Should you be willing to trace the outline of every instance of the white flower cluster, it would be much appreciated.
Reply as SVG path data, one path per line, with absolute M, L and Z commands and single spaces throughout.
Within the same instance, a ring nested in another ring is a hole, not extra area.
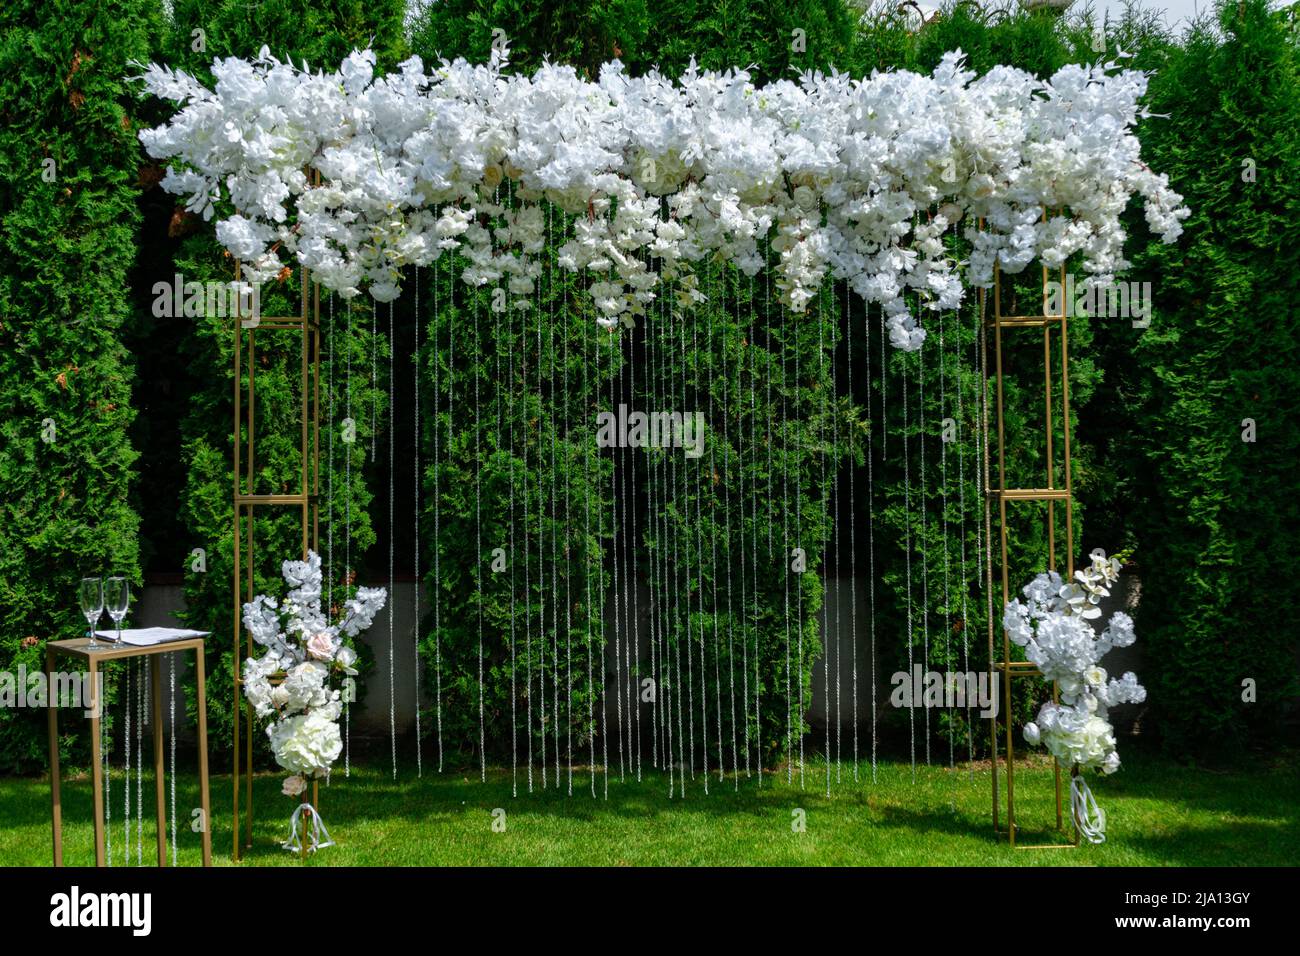
M 1120 563 L 1097 553 L 1088 568 L 1075 572 L 1075 581 L 1065 582 L 1056 571 L 1039 575 L 1022 590 L 1028 603 L 1015 599 L 1006 605 L 1003 624 L 1012 642 L 1025 648 L 1026 658 L 1038 667 L 1045 679 L 1058 682 L 1060 703 L 1047 702 L 1041 707 L 1036 721 L 1025 726 L 1023 735 L 1030 744 L 1042 743 L 1061 763 L 1113 773 L 1120 763 L 1112 726 L 1107 718 L 1109 706 L 1145 701 L 1146 692 L 1131 671 L 1112 679 L 1098 662 L 1111 648 L 1129 646 L 1136 640 L 1132 620 L 1126 613 L 1115 611 L 1099 637 L 1089 622 L 1101 616 L 1099 605 L 1117 579 Z
M 594 84 L 566 66 L 544 65 L 532 77 L 506 74 L 507 50 L 496 50 L 488 64 L 443 61 L 430 75 L 414 56 L 391 75 L 375 77 L 372 51 L 353 51 L 336 72 L 310 72 L 262 51 L 256 60 L 217 59 L 212 91 L 188 74 L 151 64 L 142 77 L 149 92 L 182 105 L 170 122 L 140 134 L 150 156 L 173 161 L 162 184 L 205 218 L 234 207 L 217 221 L 217 237 L 259 283 L 279 273 L 290 254 L 328 288 L 353 297 L 366 284 L 375 300 L 390 301 L 399 295 L 402 267 L 428 264 L 454 249 L 465 257 L 462 279 L 474 286 L 503 282 L 517 307 L 527 307 L 539 273 L 550 207 L 575 218 L 557 259 L 569 271 L 587 270 L 602 325 L 646 310 L 662 277 L 679 279 L 683 303 L 701 299 L 690 264 L 721 254 L 752 276 L 772 254 L 783 303 L 801 313 L 829 273 L 884 310 L 895 346 L 914 350 L 926 335 L 904 297 L 909 290 L 921 310 L 953 309 L 962 299 L 961 270 L 973 285 L 991 285 L 994 265 L 1015 273 L 1037 260 L 1051 267 L 1080 252 L 1093 281 L 1107 281 L 1124 266 L 1121 215 L 1133 194 L 1143 196 L 1148 224 L 1167 241 L 1175 240 L 1188 213 L 1166 179 L 1142 164 L 1133 130 L 1147 77 L 1112 65 L 1064 67 L 1047 82 L 1005 66 L 977 78 L 957 51 L 947 54 L 933 74 L 876 73 L 865 79 L 813 72 L 757 88 L 743 69 L 719 73 L 690 69 L 676 82 L 655 73 L 629 78 L 618 61 L 605 64 Z M 952 260 L 943 238 L 961 220 L 973 247 L 968 265 Z
M 367 628 L 387 601 L 385 589 L 359 588 L 355 598 L 346 601 L 344 619 L 332 625 L 321 609 L 321 558 L 314 552 L 310 552 L 306 561 L 283 561 L 282 574 L 290 589 L 282 604 L 264 594 L 243 605 L 243 623 L 256 643 L 267 649 L 261 657 L 246 659 L 243 664 L 243 693 L 259 717 L 275 717 L 267 729 L 278 764 L 293 774 L 285 783 L 285 793 L 300 794 L 307 778 L 325 776 L 342 748 L 338 724 L 342 706 L 339 690 L 330 687 L 330 677 L 336 673 L 355 675 L 356 652 L 344 642 Z

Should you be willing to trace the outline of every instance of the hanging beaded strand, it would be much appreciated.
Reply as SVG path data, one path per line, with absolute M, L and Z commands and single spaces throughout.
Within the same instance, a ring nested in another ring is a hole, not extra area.
M 944 660 L 945 670 L 951 666 L 951 644 L 952 628 L 950 604 L 948 493 L 948 484 L 946 451 L 948 440 L 945 434 L 941 443 L 941 487 L 943 555 L 943 602 L 945 627 Z M 943 314 L 941 310 L 938 315 L 939 333 L 940 413 L 943 426 L 947 430 L 948 397 L 945 364 L 945 335 Z M 950 767 L 955 767 L 955 758 L 951 708 L 949 708 L 948 735 Z
M 824 597 L 822 610 L 823 660 L 823 674 L 826 710 L 825 745 L 825 793 L 829 798 L 831 791 L 831 771 L 832 759 L 831 736 L 831 693 L 829 639 L 830 612 Z M 827 313 L 831 310 L 826 307 L 827 294 L 827 283 L 823 281 L 819 294 L 817 321 L 818 333 L 818 359 L 821 384 L 829 378 L 826 365 L 825 324 Z M 830 567 L 828 557 L 830 538 L 830 529 L 824 527 L 821 545 L 822 560 L 821 564 L 823 581 L 829 583 Z M 822 468 L 819 490 L 824 511 L 829 518 L 830 506 L 826 499 L 828 462 L 826 454 L 823 450 L 821 454 Z M 826 445 L 823 433 L 822 448 Z M 833 398 L 833 383 L 831 394 Z
M 146 676 L 147 667 L 145 660 L 140 658 L 137 677 L 136 698 L 136 843 L 137 866 L 143 866 L 142 852 L 143 838 L 143 726 L 147 703 L 146 690 L 148 683 Z
M 872 780 L 875 784 L 877 777 L 877 688 L 875 614 L 874 514 L 874 486 L 873 467 L 874 447 L 873 434 L 875 430 L 874 422 L 870 421 L 872 405 L 871 340 L 867 308 L 864 304 L 863 316 L 864 346 L 868 420 L 866 457 L 868 484 L 868 547 L 870 668 L 872 740 L 871 744 Z M 883 394 L 883 355 L 881 390 Z
M 371 399 L 370 456 L 372 465 L 375 461 L 377 436 L 377 414 L 378 404 L 376 394 L 378 390 L 377 367 L 377 330 L 376 301 L 371 297 L 371 373 L 370 377 Z
M 327 533 L 327 548 L 325 582 L 325 605 L 327 616 L 333 617 L 333 603 L 332 596 L 335 568 L 333 564 L 334 522 L 334 512 L 333 478 L 335 465 L 334 449 L 335 411 L 333 335 L 334 319 L 334 295 L 331 291 L 328 297 L 328 323 L 326 331 L 325 350 L 328 356 L 327 367 L 327 393 L 328 399 L 327 424 L 327 498 L 326 511 Z
M 352 462 L 352 449 L 345 449 L 345 574 L 342 582 L 344 599 L 348 598 L 352 581 L 351 552 L 352 533 L 351 522 L 352 484 L 351 478 Z M 347 318 L 347 327 L 345 351 L 346 359 L 345 385 L 346 389 L 346 420 L 353 425 L 352 435 L 355 439 L 355 422 L 352 417 L 352 347 L 353 341 L 352 320 L 353 310 L 349 303 L 346 310 Z M 344 756 L 345 778 L 350 777 L 350 694 L 343 701 L 344 730 Z
M 695 780 L 695 693 L 694 660 L 691 644 L 691 540 L 689 524 L 689 477 L 684 461 L 680 465 L 681 485 L 681 504 L 676 525 L 677 537 L 684 537 L 681 586 L 685 596 L 682 609 L 679 644 L 686 643 L 686 702 L 687 746 L 685 754 L 688 761 L 687 768 L 691 780 Z M 679 408 L 685 409 L 687 405 L 686 337 L 685 333 L 688 310 L 683 310 L 678 330 L 677 352 L 680 374 L 674 382 L 674 390 Z M 671 455 L 675 463 L 681 456 Z
M 903 400 L 903 426 L 902 430 L 905 500 L 904 516 L 905 536 L 908 653 L 908 674 L 913 674 L 914 658 L 914 646 L 912 580 L 911 505 L 908 428 L 910 421 L 908 393 L 907 364 L 905 356 L 900 362 Z M 915 783 L 916 757 L 915 724 L 915 701 L 911 701 L 913 706 L 909 707 L 909 737 L 912 779 Z
M 665 519 L 672 534 L 672 663 L 673 675 L 672 692 L 677 711 L 677 761 L 680 765 L 677 771 L 677 790 L 682 798 L 686 796 L 686 772 L 694 762 L 694 747 L 688 747 L 682 715 L 681 678 L 682 587 L 685 579 L 677 576 L 677 568 L 684 567 L 679 548 L 681 536 L 673 519 Z M 680 359 L 683 350 L 679 342 L 679 351 L 671 350 L 671 339 L 667 340 L 668 349 L 664 350 L 664 367 L 668 374 L 664 380 L 664 394 L 677 395 L 677 382 L 676 369 L 672 362 L 673 355 Z M 677 455 L 668 455 L 669 500 L 675 501 L 677 494 Z M 673 316 L 673 324 L 685 323 L 685 313 L 689 306 L 689 302 L 677 316 Z M 688 679 L 686 703 L 690 706 L 690 684 Z M 684 502 L 673 510 L 673 514 L 680 515 Z M 685 603 L 689 610 L 689 595 Z M 672 335 L 672 329 L 668 329 L 668 336 Z M 690 753 L 688 764 L 688 748 Z
M 700 702 L 702 745 L 703 787 L 705 795 L 709 795 L 709 758 L 707 699 L 707 672 L 705 656 L 704 625 L 704 600 L 702 523 L 701 500 L 703 496 L 703 480 L 698 459 L 692 469 L 695 474 L 695 522 L 697 613 L 701 695 Z M 698 391 L 701 378 L 699 370 L 698 323 L 693 313 L 691 325 L 691 354 L 696 357 L 696 400 L 694 404 L 699 406 Z M 683 404 L 683 425 L 687 415 L 691 414 Z M 703 440 L 702 434 L 697 436 L 697 440 Z
M 516 525 L 516 414 L 512 405 L 510 420 L 509 528 L 510 620 L 509 632 L 511 705 L 512 796 L 518 796 L 518 711 L 516 625 L 517 617 L 517 581 L 515 565 L 516 545 L 515 529 Z M 506 349 L 508 384 L 512 395 L 517 393 L 514 356 L 516 351 L 513 326 L 507 317 L 507 330 L 511 341 Z
M 751 506 L 751 583 L 753 599 L 753 615 L 754 644 L 753 665 L 755 741 L 755 766 L 759 790 L 763 782 L 763 761 L 762 740 L 760 662 L 760 611 L 758 589 L 758 498 L 757 475 L 753 475 L 750 482 Z M 749 278 L 749 305 L 750 319 L 747 350 L 750 357 L 750 446 L 751 452 L 756 458 L 758 417 L 756 403 L 757 375 L 756 315 L 755 310 L 754 282 L 752 274 Z
M 560 628 L 559 607 L 560 590 L 558 584 L 557 525 L 558 521 L 556 461 L 556 442 L 557 424 L 555 420 L 554 409 L 557 403 L 555 386 L 557 353 L 555 349 L 556 303 L 554 292 L 554 269 L 549 267 L 549 304 L 548 350 L 551 357 L 551 377 L 552 415 L 548 416 L 551 436 L 551 465 L 550 469 L 551 489 L 551 557 L 553 650 L 552 657 L 554 672 L 552 683 L 553 693 L 553 736 L 555 748 L 555 785 L 559 788 L 561 775 L 559 693 L 560 664 L 559 657 L 559 632 Z
M 789 522 L 789 418 L 787 410 L 787 398 L 790 388 L 790 379 L 787 361 L 789 348 L 790 322 L 788 314 L 782 308 L 781 367 L 782 384 L 781 388 L 782 490 L 781 502 L 782 520 L 782 540 L 781 563 L 782 568 L 785 668 L 787 785 L 793 784 L 793 766 L 794 736 L 793 714 L 790 619 L 790 566 L 788 562 L 790 553 Z
M 722 710 L 721 674 L 720 670 L 721 644 L 719 638 L 718 596 L 719 570 L 717 554 L 718 502 L 719 497 L 717 489 L 719 483 L 716 468 L 716 443 L 711 441 L 709 445 L 710 533 L 710 551 L 712 587 L 712 639 L 714 647 L 714 695 L 718 757 L 718 782 L 725 780 Z M 714 310 L 711 301 L 708 308 L 708 325 L 707 354 L 709 361 L 708 374 L 701 379 L 707 383 L 708 421 L 716 421 L 711 383 L 716 352 Z
M 169 706 L 170 722 L 169 745 L 170 834 L 171 844 L 171 860 L 173 868 L 177 866 L 178 853 L 177 842 L 176 785 L 176 670 L 175 666 L 176 654 L 172 653 L 168 655 L 169 665 Z
M 109 676 L 108 667 L 102 670 L 104 687 L 101 693 L 100 720 L 101 728 L 102 773 L 104 788 L 104 801 L 105 823 L 104 828 L 106 844 L 106 860 L 109 866 L 113 866 L 112 826 L 111 809 L 112 798 L 111 787 L 111 766 L 109 757 L 112 741 L 108 720 Z
M 482 360 L 482 318 L 480 314 L 479 296 L 474 293 L 474 355 L 475 365 L 473 373 L 474 397 L 475 472 L 475 497 L 476 561 L 475 580 L 478 632 L 477 656 L 480 776 L 481 782 L 486 780 L 484 681 L 484 666 L 483 573 L 484 557 L 482 543 L 481 473 L 482 469 L 481 436 L 482 431 L 480 385 L 480 367 Z
M 126 685 L 123 697 L 124 721 L 123 734 L 124 756 L 124 814 L 123 865 L 130 865 L 131 816 L 131 765 L 132 749 L 131 745 L 132 693 L 135 664 L 135 659 L 129 659 L 125 669 Z
M 614 670 L 619 767 L 619 780 L 623 780 L 625 775 L 624 744 L 624 706 L 622 659 L 622 626 L 619 577 L 620 551 L 619 490 L 618 483 L 620 472 L 618 442 L 613 442 L 610 449 L 611 466 L 610 481 L 612 520 L 611 544 L 612 592 L 613 606 Z M 618 325 L 609 330 L 610 356 L 609 397 L 611 414 L 617 415 L 618 405 L 616 394 L 614 355 L 615 344 L 618 340 Z
M 414 269 L 413 372 L 413 507 L 414 539 L 412 548 L 414 585 L 413 590 L 414 695 L 417 777 L 422 777 L 422 750 L 420 677 L 422 670 L 420 649 L 421 639 L 421 592 L 424 584 L 420 574 L 421 449 L 422 445 L 420 391 L 421 366 L 420 351 L 420 330 L 422 319 L 419 304 L 419 266 Z
M 440 374 L 441 362 L 438 349 L 440 278 L 438 260 L 434 260 L 433 289 L 433 319 L 434 339 L 431 357 L 434 370 L 433 408 L 434 458 L 434 584 L 435 716 L 439 773 L 443 770 L 444 751 L 442 731 L 442 692 L 441 621 L 442 596 L 440 555 L 441 549 L 441 525 L 440 521 L 441 503 L 440 478 L 441 455 L 439 445 L 439 408 L 441 392 Z M 450 372 L 449 368 L 448 435 L 448 451 L 450 451 Z
M 654 498 L 655 484 L 656 449 L 650 446 L 647 450 L 644 486 L 648 527 L 645 542 L 650 565 L 647 575 L 650 599 L 647 608 L 649 632 L 650 678 L 653 691 L 650 716 L 652 747 L 652 766 L 660 770 L 660 710 L 662 681 L 658 657 L 658 622 L 661 606 L 658 588 L 658 565 L 659 543 Z M 642 340 L 642 364 L 645 371 L 645 386 L 651 410 L 659 408 L 655 395 L 655 375 L 652 360 L 651 338 L 656 318 L 654 311 L 656 303 L 652 302 L 647 311 L 645 331 Z M 663 297 L 663 276 L 659 276 L 660 290 L 656 302 Z
M 555 269 L 549 266 L 550 280 L 550 295 L 546 298 L 550 308 L 550 324 L 546 331 L 547 349 L 551 356 L 551 415 L 547 416 L 550 420 L 551 448 L 551 664 L 556 671 L 551 680 L 551 734 L 555 742 L 555 786 L 560 787 L 560 614 L 559 559 L 557 555 L 559 511 L 556 489 L 558 485 L 555 474 L 555 433 L 560 430 L 556 428 L 555 413 L 556 398 L 555 385 Z
M 738 564 L 740 596 L 738 610 L 741 621 L 745 621 L 745 599 L 748 593 L 745 583 L 746 579 L 744 518 L 746 501 L 744 460 L 740 452 L 744 436 L 743 407 L 743 375 L 744 349 L 737 349 L 735 418 L 737 453 L 737 468 L 739 475 L 739 495 L 740 515 L 737 530 L 742 558 Z M 752 776 L 752 755 L 749 682 L 750 665 L 748 628 L 741 626 L 742 659 L 742 693 L 744 724 L 745 769 L 747 778 Z M 744 336 L 741 308 L 739 272 L 735 271 L 735 291 L 733 299 L 735 312 L 736 334 Z
M 623 546 L 625 561 L 623 574 L 625 634 L 623 646 L 625 683 L 620 687 L 620 693 L 628 698 L 629 713 L 627 723 L 629 770 L 635 765 L 638 782 L 641 778 L 639 755 L 640 731 L 640 712 L 637 702 L 636 685 L 633 664 L 640 661 L 634 657 L 634 647 L 637 637 L 635 562 L 636 521 L 635 514 L 635 457 L 633 449 L 629 448 L 623 452 L 624 466 L 620 484 L 624 511 Z M 627 370 L 626 392 L 631 407 L 635 407 L 635 334 L 633 330 L 629 336 L 624 360 Z M 620 331 L 620 345 L 624 335 Z M 631 318 L 635 325 L 635 314 Z
M 726 361 L 726 344 L 730 332 L 729 323 L 724 321 L 719 352 L 722 369 L 722 400 L 721 419 L 724 423 L 722 482 L 723 539 L 727 549 L 724 557 L 725 573 L 725 613 L 728 668 L 729 723 L 731 731 L 732 770 L 734 787 L 739 789 L 739 737 L 737 729 L 735 688 L 734 629 L 731 570 L 733 563 L 733 546 L 731 528 L 731 449 L 729 396 L 730 390 L 729 371 Z M 719 305 L 725 317 L 729 316 L 726 299 L 727 284 L 724 272 L 718 291 Z
M 856 481 L 857 472 L 855 456 L 851 455 L 848 482 L 849 501 L 850 607 L 851 662 L 852 675 L 851 698 L 851 708 L 853 723 L 853 776 L 855 783 L 859 778 L 859 699 L 858 676 L 858 650 L 856 572 Z M 846 347 L 847 394 L 850 402 L 854 401 L 853 369 L 854 365 L 852 319 L 850 304 L 850 287 L 846 280 L 844 294 L 844 320 Z
M 395 443 L 396 421 L 395 392 L 395 361 L 396 345 L 393 301 L 388 303 L 389 319 L 388 339 L 389 353 L 388 449 L 389 453 L 388 470 L 388 541 L 389 599 L 387 603 L 389 631 L 388 662 L 391 758 L 393 780 L 397 778 L 395 655 L 395 613 L 396 601 L 391 598 L 395 590 Z
M 918 555 L 921 561 L 922 579 L 921 617 L 923 640 L 923 670 L 930 672 L 929 621 L 929 586 L 928 572 L 929 566 L 928 529 L 928 486 L 926 474 L 926 447 L 927 443 L 925 399 L 925 344 L 924 339 L 917 351 L 919 398 L 919 418 L 920 486 L 918 494 L 918 508 L 920 519 L 920 528 L 918 536 Z M 928 767 L 931 761 L 930 708 L 924 707 L 925 760 Z
M 603 798 L 608 800 L 609 772 L 608 734 L 609 729 L 607 664 L 608 638 L 605 629 L 605 612 L 606 597 L 604 571 L 604 548 L 602 535 L 599 563 L 597 565 L 597 599 L 600 603 L 598 618 L 601 636 L 600 649 L 601 702 L 602 708 L 601 738 L 602 746 Z M 604 350 L 597 334 L 596 342 L 598 385 L 600 377 L 603 373 L 601 357 Z M 603 515 L 599 515 L 599 527 L 603 529 L 604 524 Z M 612 376 L 612 356 L 610 364 Z
M 591 575 L 593 562 L 590 550 L 592 540 L 591 523 L 592 462 L 595 445 L 593 433 L 589 443 L 584 443 L 583 462 L 584 516 L 583 554 L 586 601 L 584 608 L 586 615 L 587 679 L 587 729 L 589 740 L 590 787 L 593 800 L 596 795 L 596 770 L 595 747 L 596 731 L 594 702 L 595 698 L 594 627 L 597 612 L 593 603 Z M 597 394 L 598 384 L 593 389 L 592 380 L 595 364 L 587 349 L 587 345 L 594 342 L 594 337 L 588 334 L 583 336 L 583 398 Z
M 565 607 L 566 679 L 566 748 L 568 759 L 567 794 L 573 796 L 573 753 L 572 730 L 573 726 L 572 625 L 573 602 L 571 588 L 572 569 L 571 554 L 571 494 L 573 469 L 569 460 L 572 452 L 572 440 L 569 418 L 569 404 L 571 397 L 569 371 L 569 358 L 570 318 L 568 304 L 568 285 L 561 279 L 562 297 L 561 320 L 563 324 L 561 332 L 563 352 L 563 376 L 562 411 L 566 467 L 564 473 L 564 513 Z M 550 224 L 550 208 L 548 204 L 548 232 Z M 563 229 L 563 213 L 561 223 Z
M 835 716 L 836 738 L 835 743 L 836 783 L 841 783 L 842 743 L 842 655 L 839 641 L 842 631 L 841 601 L 839 596 L 841 559 L 841 539 L 839 465 L 839 420 L 836 414 L 832 420 L 832 452 L 831 456 L 833 519 L 832 525 L 834 540 L 836 594 L 835 607 L 835 632 L 836 654 L 835 677 Z M 830 394 L 834 400 L 838 398 L 838 377 L 837 366 L 838 330 L 833 344 L 830 358 L 831 374 L 831 385 Z M 835 287 L 832 281 L 830 291 L 833 312 Z M 847 288 L 845 300 L 847 306 Z
M 664 738 L 664 761 L 668 774 L 668 796 L 673 799 L 676 781 L 675 742 L 673 731 L 673 707 L 676 687 L 672 680 L 672 658 L 670 653 L 670 639 L 673 625 L 671 583 L 669 571 L 668 484 L 667 449 L 657 450 L 655 473 L 658 508 L 654 515 L 657 541 L 660 595 L 659 624 L 660 653 L 659 658 L 660 673 L 657 698 L 662 711 L 661 722 Z M 663 338 L 672 316 L 671 305 L 666 301 L 660 304 L 658 320 L 654 329 L 655 344 L 652 371 L 656 407 L 664 407 L 667 395 L 666 382 L 667 356 Z
M 546 668 L 547 636 L 545 622 L 546 598 L 545 575 L 545 520 L 544 507 L 546 498 L 542 483 L 545 470 L 542 439 L 544 399 L 543 389 L 542 310 L 539 305 L 536 314 L 536 356 L 538 409 L 536 507 L 538 535 L 537 567 L 538 573 L 538 632 L 540 652 L 538 677 L 540 695 L 539 735 L 541 747 L 541 778 L 543 790 L 548 787 L 548 769 Z
M 801 578 L 795 578 L 796 589 L 798 693 L 799 697 L 797 734 L 799 738 L 799 779 L 801 790 L 806 786 L 804 733 L 805 719 L 803 692 L 804 685 L 804 664 L 803 643 L 804 629 L 803 606 L 803 588 Z M 795 532 L 796 548 L 802 548 L 802 477 L 801 458 L 798 451 L 802 443 L 796 442 L 796 466 L 799 470 L 795 485 L 795 503 L 796 509 Z M 793 323 L 795 340 L 794 408 L 796 421 L 803 425 L 799 415 L 799 390 L 801 371 L 801 351 L 797 328 Z
M 970 674 L 969 655 L 969 635 L 967 557 L 966 511 L 964 449 L 966 442 L 963 437 L 959 441 L 957 458 L 958 462 L 960 567 L 961 613 L 961 629 L 963 653 L 963 671 Z M 964 381 L 962 362 L 960 312 L 956 312 L 957 332 L 954 338 L 954 360 L 957 377 L 958 428 L 961 436 L 966 425 L 964 403 Z M 968 767 L 970 778 L 974 780 L 973 724 L 971 718 L 971 707 L 968 699 L 966 710 L 966 724 L 968 744 Z

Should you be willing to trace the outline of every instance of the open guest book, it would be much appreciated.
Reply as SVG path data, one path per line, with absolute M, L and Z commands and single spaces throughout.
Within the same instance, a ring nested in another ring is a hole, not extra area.
M 150 627 L 148 628 L 124 629 L 120 632 L 122 644 L 134 646 L 152 646 L 166 642 L 206 636 L 211 632 L 194 630 L 162 627 Z M 118 635 L 117 630 L 95 631 L 95 636 L 115 641 Z

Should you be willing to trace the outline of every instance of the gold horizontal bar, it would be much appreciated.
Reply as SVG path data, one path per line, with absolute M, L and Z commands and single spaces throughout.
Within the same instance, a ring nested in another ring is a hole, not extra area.
M 989 489 L 988 494 L 993 497 L 999 497 L 1009 500 L 1068 500 L 1071 496 L 1070 492 L 1064 489 L 1030 489 Z
M 1027 316 L 1008 316 L 996 317 L 989 323 L 990 327 L 995 324 L 1003 327 L 1022 326 L 1041 326 L 1051 322 L 1062 322 L 1066 317 L 1062 315 L 1037 315 Z
M 302 332 L 304 325 L 303 320 L 291 318 L 288 319 L 262 319 L 255 325 L 247 325 L 243 324 L 246 320 L 241 320 L 241 330 L 246 331 L 279 330 Z M 319 328 L 315 323 L 309 322 L 305 324 L 308 330 L 315 330 Z
M 309 503 L 318 497 L 314 494 L 235 494 L 234 498 L 235 504 L 258 505 L 301 505 Z
M 1024 677 L 1041 677 L 1041 673 L 1036 666 L 1023 662 L 1013 662 L 1013 666 L 1009 667 L 1001 663 L 994 664 L 994 670 L 1006 675 L 1008 679 L 1014 679 Z M 1016 664 L 1026 665 L 1028 666 L 1014 666 Z

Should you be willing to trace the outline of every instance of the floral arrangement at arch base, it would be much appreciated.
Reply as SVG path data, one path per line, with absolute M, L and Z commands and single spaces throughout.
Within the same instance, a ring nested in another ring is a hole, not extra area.
M 1132 617 L 1116 610 L 1099 636 L 1091 622 L 1101 617 L 1100 601 L 1118 579 L 1120 560 L 1095 550 L 1089 567 L 1076 571 L 1072 581 L 1066 581 L 1055 571 L 1040 574 L 1022 590 L 1026 603 L 1017 598 L 1006 604 L 1003 623 L 1011 641 L 1025 649 L 1026 658 L 1037 667 L 1045 679 L 1057 682 L 1060 702 L 1047 701 L 1040 709 L 1036 720 L 1024 726 L 1024 738 L 1032 745 L 1042 744 L 1060 763 L 1072 766 L 1071 793 L 1072 816 L 1081 834 L 1092 843 L 1105 842 L 1105 814 L 1096 804 L 1081 772 L 1092 768 L 1108 775 L 1119 769 L 1120 761 L 1107 709 L 1115 705 L 1144 702 L 1147 693 L 1131 671 L 1118 678 L 1110 677 L 1098 661 L 1113 648 L 1130 646 L 1136 641 Z
M 266 730 L 278 765 L 290 773 L 283 783 L 284 795 L 303 798 L 291 817 L 291 834 L 284 848 L 315 850 L 332 844 L 317 811 L 305 798 L 308 781 L 328 776 L 343 747 L 339 724 L 343 703 L 339 689 L 331 684 L 336 677 L 356 675 L 356 653 L 347 641 L 367 629 L 387 601 L 386 589 L 359 587 L 354 598 L 345 601 L 343 619 L 332 625 L 321 609 L 321 560 L 312 550 L 305 561 L 284 560 L 281 572 L 290 589 L 282 602 L 264 594 L 243 605 L 243 621 L 252 639 L 266 650 L 260 657 L 245 659 L 242 670 L 244 695 L 259 718 L 271 718 Z M 298 829 L 302 814 L 309 814 L 310 833 L 305 822 L 300 843 Z

